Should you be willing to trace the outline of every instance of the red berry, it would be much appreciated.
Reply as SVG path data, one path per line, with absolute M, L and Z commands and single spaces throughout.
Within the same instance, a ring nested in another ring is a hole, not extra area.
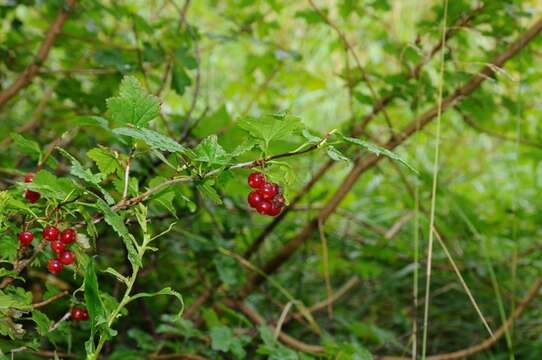
M 272 207 L 272 203 L 266 200 L 261 200 L 256 206 L 256 210 L 261 214 L 268 214 Z
M 267 215 L 274 216 L 276 216 L 280 214 L 282 210 L 282 208 L 281 207 L 276 205 L 276 204 L 272 202 L 271 205 L 271 207 L 267 213 Z
M 25 175 L 24 180 L 25 183 L 28 183 L 32 182 L 34 177 L 34 173 L 29 173 Z
M 82 309 L 82 320 L 87 320 L 89 319 L 89 315 L 87 310 L 86 309 Z
M 49 225 L 45 227 L 42 234 L 43 238 L 48 240 L 50 241 L 54 241 L 58 239 L 59 234 L 59 230 L 55 226 L 51 226 Z
M 62 271 L 63 267 L 63 264 L 57 259 L 53 258 L 48 260 L 48 269 L 51 273 L 56 274 Z
M 279 189 L 278 185 L 274 183 L 265 183 L 259 190 L 259 191 L 265 200 L 270 200 L 278 193 Z
M 41 196 L 40 193 L 30 190 L 25 190 L 24 195 L 25 198 L 31 203 L 35 203 L 39 200 Z
M 63 252 L 58 256 L 58 259 L 61 263 L 65 265 L 69 265 L 73 263 L 75 259 L 75 257 L 74 253 L 68 250 L 67 250 Z
M 74 229 L 70 228 L 69 228 L 65 230 L 60 234 L 60 239 L 63 243 L 68 244 L 73 243 L 76 239 L 76 232 Z
M 275 195 L 275 196 L 272 201 L 274 205 L 275 205 L 280 208 L 284 207 L 285 205 L 285 200 L 283 195 L 279 193 L 280 194 Z
M 257 206 L 263 199 L 262 195 L 257 191 L 253 191 L 249 193 L 248 197 L 248 201 L 249 205 L 253 208 L 256 208 Z
M 262 173 L 258 172 L 252 172 L 248 177 L 248 182 L 249 186 L 255 189 L 259 189 L 260 188 L 266 183 L 266 179 L 264 175 Z
M 85 309 L 79 307 L 75 307 L 71 309 L 71 318 L 76 321 L 86 320 L 85 319 L 85 314 L 86 312 L 86 317 L 88 320 L 88 314 Z
M 33 240 L 34 236 L 33 236 L 32 232 L 28 231 L 24 231 L 19 233 L 18 237 L 21 244 L 21 245 L 26 246 L 30 244 Z
M 62 254 L 64 251 L 66 244 L 61 241 L 57 240 L 50 242 L 51 250 L 54 252 L 58 255 Z

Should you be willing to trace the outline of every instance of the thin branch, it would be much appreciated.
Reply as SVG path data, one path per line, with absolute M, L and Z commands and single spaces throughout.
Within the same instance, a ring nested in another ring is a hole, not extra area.
M 44 40 L 39 49 L 35 59 L 32 64 L 28 65 L 15 81 L 8 87 L 0 93 L 0 109 L 21 90 L 29 85 L 38 73 L 40 68 L 46 60 L 53 45 L 64 24 L 75 5 L 76 0 L 67 0 L 64 6 L 62 6 L 57 16 L 48 31 Z
M 68 291 L 63 291 L 59 293 L 54 295 L 47 299 L 40 302 L 34 303 L 32 304 L 32 308 L 35 309 L 40 308 L 49 304 L 56 301 L 57 300 L 64 297 L 64 296 L 68 295 Z

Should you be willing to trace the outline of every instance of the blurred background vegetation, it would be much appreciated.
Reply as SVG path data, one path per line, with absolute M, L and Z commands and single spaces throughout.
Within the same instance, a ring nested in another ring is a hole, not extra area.
M 283 112 L 299 117 L 310 132 L 322 136 L 335 128 L 347 134 L 361 124 L 381 98 L 392 98 L 358 136 L 380 145 L 439 102 L 441 50 L 444 56 L 443 97 L 449 96 L 539 20 L 542 4 L 536 0 L 449 0 L 446 19 L 443 0 L 323 0 L 319 1 L 255 0 L 191 0 L 105 1 L 83 0 L 76 3 L 32 81 L 0 107 L 0 188 L 9 188 L 37 163 L 8 135 L 14 132 L 39 143 L 44 148 L 60 144 L 81 160 L 89 148 L 116 143 L 109 133 L 83 120 L 106 113 L 105 99 L 115 95 L 123 75 L 135 75 L 149 92 L 160 97 L 162 116 L 154 122 L 154 128 L 191 147 L 212 133 L 227 151 L 231 151 L 247 137 L 235 124 L 240 118 Z M 252 271 L 240 258 L 271 221 L 250 211 L 246 203 L 248 171 L 230 172 L 216 180 L 222 204 L 212 202 L 187 185 L 178 187 L 167 203 L 151 202 L 152 225 L 163 230 L 176 220 L 173 230 L 157 242 L 158 251 L 149 255 L 136 287 L 148 293 L 169 285 L 182 294 L 188 311 L 182 321 L 172 318 L 179 304 L 165 297 L 132 303 L 116 327 L 120 334 L 105 347 L 104 356 L 111 359 L 168 358 L 251 359 L 362 359 L 383 356 L 413 356 L 413 344 L 421 358 L 424 303 L 436 126 L 430 123 L 394 150 L 418 170 L 418 174 L 385 159 L 363 174 L 336 210 L 264 284 L 252 291 L 245 302 L 274 328 L 284 315 L 283 332 L 305 343 L 323 345 L 327 352 L 316 354 L 273 341 L 273 334 L 260 327 L 259 333 L 247 312 L 227 306 L 254 272 L 280 251 L 332 198 L 355 163 L 339 160 L 289 211 L 250 258 Z M 542 355 L 542 328 L 539 292 L 542 261 L 540 191 L 542 184 L 541 77 L 542 37 L 536 37 L 473 92 L 442 112 L 435 225 L 495 337 L 488 346 L 467 355 L 475 359 L 540 359 Z M 491 338 L 438 240 L 434 243 L 426 354 L 444 354 L 481 344 Z M 64 1 L 11 0 L 0 2 L 0 90 L 6 90 L 34 59 L 50 27 L 65 5 Z M 65 325 L 47 336 L 0 340 L 4 354 L 33 342 L 38 349 L 82 356 L 88 325 Z M 312 152 L 269 168 L 270 175 L 284 187 L 290 202 L 328 158 L 326 152 Z M 115 233 L 101 225 L 95 247 L 99 269 L 129 267 Z M 42 266 L 29 269 L 25 286 L 38 300 L 59 286 L 75 289 L 80 280 L 65 274 L 57 282 L 43 279 Z M 134 161 L 133 174 L 140 189 L 149 186 L 150 170 L 167 178 L 169 169 L 151 156 Z M 331 296 L 336 301 L 313 312 L 314 322 L 309 322 L 289 300 L 295 299 L 309 308 Z M 55 153 L 48 164 L 59 174 L 67 173 L 67 161 Z M 100 274 L 100 287 L 115 295 L 119 291 L 113 277 Z M 66 306 L 59 300 L 43 310 L 52 319 L 61 317 Z M 296 147 L 295 139 L 274 142 L 271 153 L 280 153 Z M 35 358 L 39 353 L 16 352 L 14 358 Z M 443 20 L 447 22 L 447 41 L 441 46 Z M 358 151 L 344 146 L 343 153 L 353 159 Z M 12 251 L 4 237 L 0 255 Z M 520 305 L 530 290 L 534 292 L 525 308 Z M 418 284 L 416 307 L 413 285 Z M 502 327 L 509 317 L 512 325 Z

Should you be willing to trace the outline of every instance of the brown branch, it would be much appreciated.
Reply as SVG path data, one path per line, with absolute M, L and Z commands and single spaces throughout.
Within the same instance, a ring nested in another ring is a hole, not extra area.
M 494 336 L 488 338 L 478 344 L 469 347 L 464 349 L 449 353 L 434 355 L 427 357 L 428 360 L 449 360 L 462 359 L 485 350 L 493 346 L 503 336 L 514 321 L 517 318 L 521 315 L 529 304 L 539 295 L 539 291 L 542 287 L 542 278 L 538 278 L 532 285 L 527 294 L 503 324 L 495 331 Z M 383 356 L 378 358 L 380 360 L 409 360 L 410 358 L 399 356 Z
M 56 18 L 49 29 L 45 38 L 39 49 L 36 57 L 32 64 L 28 65 L 15 81 L 8 87 L 0 93 L 0 109 L 21 90 L 29 85 L 33 79 L 39 72 L 40 68 L 46 60 L 53 45 L 64 24 L 68 17 L 70 12 L 75 7 L 76 0 L 66 0 L 65 6 L 62 6 Z
M 67 295 L 68 293 L 68 291 L 63 291 L 47 299 L 40 302 L 34 303 L 32 304 L 32 308 L 35 309 L 45 306 Z
M 287 346 L 295 350 L 308 353 L 321 353 L 325 350 L 322 346 L 309 344 L 296 339 L 290 336 L 283 332 L 278 332 L 278 339 L 282 342 Z M 255 310 L 241 302 L 237 302 L 225 301 L 227 306 L 234 309 L 238 309 L 246 316 L 255 324 L 259 326 L 266 326 L 267 324 L 266 320 Z
M 265 240 L 283 220 L 290 211 L 303 197 L 327 172 L 334 164 L 334 160 L 329 160 L 318 169 L 311 179 L 297 194 L 290 202 L 289 206 L 284 209 L 282 213 L 271 221 L 264 229 L 245 252 L 243 257 L 250 258 L 256 252 Z M 394 94 L 379 98 L 373 106 L 371 112 L 365 115 L 361 120 L 359 124 L 352 129 L 352 136 L 358 136 L 365 132 L 366 126 L 396 98 Z M 414 68 L 419 70 L 407 73 L 407 79 L 412 79 L 416 73 L 419 73 L 423 67 L 431 58 L 435 56 L 442 47 L 440 43 L 435 45 L 429 56 L 425 58 L 422 62 Z M 454 27 L 465 26 L 474 19 L 475 15 L 479 13 L 483 8 L 477 7 L 468 15 L 458 22 Z M 448 39 L 456 32 L 447 31 L 451 32 L 446 34 Z
M 303 243 L 311 237 L 313 232 L 317 227 L 319 220 L 325 221 L 336 209 L 354 185 L 360 176 L 375 165 L 383 158 L 372 153 L 364 157 L 358 156 L 355 161 L 355 166 L 345 178 L 339 188 L 327 203 L 317 217 L 311 219 L 302 230 L 283 247 L 275 257 L 271 258 L 263 267 L 264 274 L 270 274 L 277 270 L 282 264 L 288 260 Z M 459 87 L 443 100 L 441 107 L 443 111 L 453 106 L 462 98 L 474 92 L 486 79 L 495 74 L 495 70 L 501 67 L 522 49 L 542 31 L 542 19 L 540 19 L 508 46 L 506 50 L 494 58 L 490 63 L 485 66 L 465 84 Z M 392 150 L 401 144 L 411 136 L 422 129 L 436 117 L 439 110 L 436 105 L 412 121 L 404 129 L 385 144 L 385 148 Z M 258 287 L 266 278 L 261 274 L 256 274 L 250 278 L 240 292 L 240 299 L 244 298 Z

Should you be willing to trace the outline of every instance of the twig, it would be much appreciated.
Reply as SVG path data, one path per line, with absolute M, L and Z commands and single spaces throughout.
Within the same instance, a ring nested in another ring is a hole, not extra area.
M 65 6 L 61 6 L 60 11 L 48 31 L 44 40 L 39 49 L 36 57 L 32 64 L 28 65 L 15 81 L 8 87 L 4 90 L 0 92 L 0 109 L 21 90 L 29 85 L 38 73 L 40 68 L 47 58 L 49 54 L 49 52 L 69 15 L 75 6 L 76 0 L 67 0 Z
M 67 295 L 68 293 L 68 291 L 63 291 L 59 293 L 54 295 L 47 299 L 40 302 L 39 302 L 32 304 L 32 308 L 35 309 L 40 308 L 49 304 Z
M 65 313 L 61 319 L 60 319 L 50 327 L 49 328 L 49 332 L 54 332 L 61 324 L 63 322 L 70 318 L 71 314 L 71 312 L 69 311 Z

